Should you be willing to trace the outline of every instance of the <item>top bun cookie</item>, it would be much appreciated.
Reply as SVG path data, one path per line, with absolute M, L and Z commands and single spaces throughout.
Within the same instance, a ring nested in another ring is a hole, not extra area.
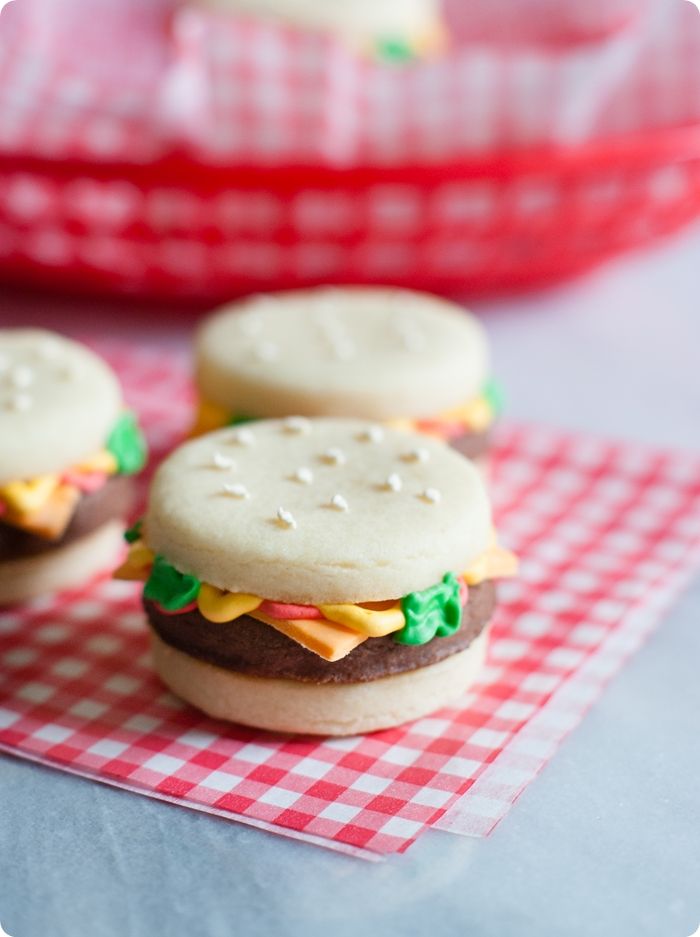
M 390 288 L 343 287 L 314 289 L 259 296 L 223 308 L 202 324 L 196 342 L 196 379 L 202 398 L 234 413 L 258 417 L 274 417 L 293 412 L 309 416 L 346 416 L 377 420 L 428 418 L 480 394 L 488 374 L 489 358 L 485 332 L 478 321 L 454 304 L 426 294 Z
M 2 329 L 0 335 L 0 483 L 61 471 L 90 456 L 102 447 L 122 407 L 120 387 L 113 373 L 105 363 L 84 346 L 51 332 L 37 329 Z
M 144 527 L 147 546 L 182 571 L 220 588 L 287 602 L 316 603 L 349 603 L 395 599 L 436 584 L 447 571 L 460 572 L 488 547 L 491 535 L 490 510 L 481 480 L 471 464 L 441 442 L 358 421 L 292 417 L 221 430 L 183 445 L 160 466 L 153 481 Z

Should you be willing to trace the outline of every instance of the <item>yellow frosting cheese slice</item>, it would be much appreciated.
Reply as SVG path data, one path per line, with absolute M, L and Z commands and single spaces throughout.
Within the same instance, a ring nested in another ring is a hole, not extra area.
M 347 604 L 333 605 L 319 605 L 318 607 L 324 617 L 329 620 L 345 626 L 368 637 L 381 637 L 399 630 L 404 627 L 405 619 L 399 602 L 389 608 L 378 610 L 356 605 Z
M 515 554 L 500 547 L 494 540 L 491 546 L 483 553 L 477 559 L 463 574 L 463 578 L 468 585 L 473 586 L 490 579 L 510 577 L 517 573 L 518 565 L 518 560 Z
M 318 619 L 310 620 L 283 620 L 273 618 L 256 611 L 251 616 L 264 622 L 329 662 L 334 662 L 341 659 L 366 640 L 367 636 L 335 623 Z
M 416 428 L 416 423 L 414 420 L 407 418 L 398 418 L 391 420 L 385 421 L 387 426 L 401 432 L 413 432 Z
M 74 471 L 81 473 L 102 472 L 106 474 L 116 474 L 118 466 L 114 455 L 106 449 L 98 452 L 91 457 L 74 466 Z
M 239 593 L 233 593 L 225 591 L 206 583 L 202 583 L 197 598 L 198 609 L 207 620 L 216 623 L 228 622 L 253 611 L 261 605 L 263 600 L 259 597 L 251 594 Z
M 452 409 L 442 412 L 438 419 L 450 422 L 454 421 L 465 422 L 473 432 L 483 432 L 493 423 L 493 411 L 486 397 L 480 396 Z
M 455 407 L 438 413 L 426 420 L 451 423 L 460 422 L 474 432 L 483 432 L 493 423 L 494 415 L 493 409 L 485 396 L 477 396 Z M 229 421 L 231 415 L 230 410 L 201 398 L 198 403 L 196 418 L 190 436 L 198 436 L 225 426 Z M 421 421 L 410 418 L 398 418 L 385 421 L 385 425 L 400 431 L 415 432 Z
M 4 501 L 10 511 L 23 515 L 28 514 L 41 508 L 52 495 L 59 485 L 59 476 L 54 474 L 41 475 L 27 481 L 13 481 L 0 488 L 0 499 Z
M 15 480 L 0 487 L 0 501 L 8 508 L 3 517 L 4 522 L 48 539 L 57 539 L 65 531 L 80 498 L 80 491 L 73 485 L 61 483 L 61 474 L 46 474 L 27 480 Z M 116 472 L 117 464 L 113 455 L 105 449 L 97 453 L 70 469 L 76 473 L 102 472 L 109 475 Z
M 3 521 L 46 539 L 52 540 L 61 537 L 70 522 L 81 494 L 74 486 L 58 484 L 51 492 L 48 497 L 43 499 L 40 505 L 24 512 L 10 508 L 7 514 L 3 516 Z
M 230 412 L 225 408 L 204 399 L 200 399 L 198 406 L 195 422 L 190 434 L 192 436 L 197 436 L 225 426 L 228 422 L 230 418 Z
M 340 660 L 361 643 L 369 638 L 385 636 L 400 630 L 406 624 L 400 601 L 392 601 L 362 605 L 344 604 L 323 604 L 317 606 L 324 619 L 303 619 L 285 620 L 266 615 L 258 610 L 264 599 L 252 594 L 227 592 L 207 583 L 202 583 L 197 598 L 198 609 L 204 618 L 215 623 L 229 622 L 247 614 L 267 624 L 329 662 Z M 468 585 L 476 585 L 488 579 L 510 576 L 516 574 L 518 562 L 515 555 L 499 546 L 494 535 L 491 544 L 461 576 Z M 140 540 L 131 544 L 127 559 L 114 574 L 118 579 L 147 580 L 154 556 L 151 550 Z
M 151 565 L 153 564 L 154 556 L 153 552 L 141 541 L 136 541 L 131 544 L 125 561 L 117 568 L 113 574 L 113 578 L 130 581 L 144 581 L 148 579 Z

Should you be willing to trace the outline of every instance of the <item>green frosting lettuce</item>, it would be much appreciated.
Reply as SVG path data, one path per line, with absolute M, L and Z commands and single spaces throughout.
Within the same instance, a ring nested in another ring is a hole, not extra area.
M 416 54 L 411 45 L 402 39 L 395 37 L 387 37 L 377 41 L 375 48 L 377 56 L 385 61 L 394 62 L 403 62 L 410 61 L 416 58 Z
M 483 395 L 486 399 L 495 415 L 499 415 L 504 410 L 505 397 L 503 385 L 491 377 L 485 383 L 482 391 Z
M 135 415 L 130 411 L 124 411 L 117 420 L 107 440 L 106 447 L 116 460 L 118 473 L 128 475 L 137 473 L 144 467 L 147 457 L 147 449 L 144 437 L 138 425 Z
M 142 534 L 143 520 L 139 519 L 130 527 L 123 534 L 125 541 L 130 544 L 135 542 L 141 538 Z
M 234 414 L 228 419 L 227 426 L 234 426 L 255 421 L 259 418 L 242 414 Z
M 178 611 L 193 602 L 197 597 L 201 584 L 199 579 L 193 575 L 181 573 L 171 565 L 162 556 L 157 555 L 154 560 L 150 575 L 145 585 L 144 592 L 144 598 L 155 602 L 167 611 Z
M 420 592 L 413 592 L 404 597 L 401 604 L 405 619 L 405 626 L 393 636 L 397 643 L 407 645 L 422 645 L 437 637 L 451 636 L 459 629 L 462 619 L 462 603 L 460 597 L 459 581 L 452 572 L 445 574 L 441 582 Z

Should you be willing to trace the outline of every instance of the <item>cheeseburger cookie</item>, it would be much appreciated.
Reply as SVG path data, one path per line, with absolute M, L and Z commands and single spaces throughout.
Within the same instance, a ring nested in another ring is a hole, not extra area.
M 88 349 L 61 336 L 42 330 L 0 330 L 0 604 L 27 599 L 81 582 L 113 562 L 119 549 L 123 524 L 131 504 L 131 480 L 126 477 L 140 470 L 145 461 L 145 444 L 132 414 L 124 410 L 119 384 L 108 366 Z
M 118 577 L 145 580 L 143 600 L 151 630 L 155 665 L 163 680 L 179 695 L 212 716 L 278 731 L 340 735 L 390 727 L 418 717 L 458 698 L 476 676 L 483 661 L 495 599 L 493 578 L 515 572 L 515 558 L 496 545 L 488 502 L 481 479 L 471 463 L 439 441 L 360 421 L 293 417 L 220 430 L 184 445 L 162 464 L 153 481 L 145 520 L 127 533 L 132 547 Z
M 380 59 L 400 60 L 433 55 L 444 49 L 446 35 L 439 12 L 439 0 L 353 0 L 349 3 L 330 0 L 192 0 L 198 5 L 211 9 L 260 16 L 308 29 L 330 32 L 357 50 Z
M 287 415 L 358 417 L 442 438 L 470 458 L 485 461 L 489 445 L 489 433 L 499 407 L 497 388 L 489 378 L 489 356 L 486 336 L 480 323 L 459 306 L 430 295 L 390 288 L 325 288 L 258 296 L 226 306 L 204 322 L 197 335 L 195 355 L 196 380 L 200 401 L 194 434 L 246 420 Z

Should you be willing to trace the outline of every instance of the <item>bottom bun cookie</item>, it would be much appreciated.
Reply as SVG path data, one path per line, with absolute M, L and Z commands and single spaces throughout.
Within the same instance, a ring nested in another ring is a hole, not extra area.
M 113 565 L 123 547 L 123 522 L 116 520 L 110 520 L 89 533 L 64 545 L 39 554 L 0 562 L 0 606 L 39 597 L 52 592 L 76 586 Z
M 286 679 L 252 676 L 222 668 L 193 657 L 168 645 L 152 632 L 152 652 L 154 665 L 161 678 L 174 693 L 212 717 L 279 732 L 339 736 L 370 732 L 395 726 L 421 717 L 457 700 L 472 684 L 478 676 L 487 654 L 488 626 L 467 648 L 428 666 L 362 683 L 338 684 L 317 684 Z

